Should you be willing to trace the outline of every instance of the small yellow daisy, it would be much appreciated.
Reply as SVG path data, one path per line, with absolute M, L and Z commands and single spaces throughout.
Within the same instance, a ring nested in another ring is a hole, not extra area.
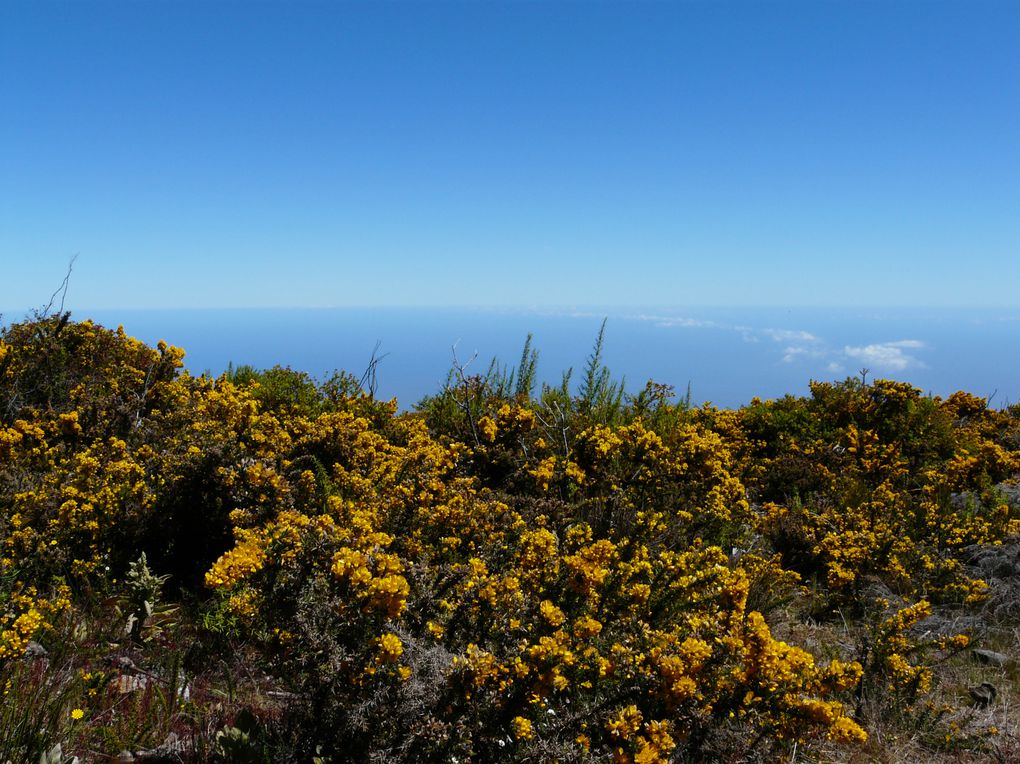
M 84 711 L 79 708 L 74 708 L 71 713 L 71 718 L 76 721 L 81 720 L 84 716 Z

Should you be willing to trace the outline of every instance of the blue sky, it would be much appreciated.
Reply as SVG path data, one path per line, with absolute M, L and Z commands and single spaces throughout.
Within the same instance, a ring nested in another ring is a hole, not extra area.
M 561 306 L 566 305 L 1017 306 L 1020 300 L 1020 2 L 408 3 L 91 3 L 12 2 L 0 3 L 0 306 L 9 309 L 44 303 L 78 253 L 69 299 L 71 308 L 435 305 Z

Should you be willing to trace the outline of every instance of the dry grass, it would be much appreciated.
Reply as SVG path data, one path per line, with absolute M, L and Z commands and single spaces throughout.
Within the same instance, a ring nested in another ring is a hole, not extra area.
M 858 748 L 818 747 L 809 755 L 794 748 L 787 761 L 820 764 L 966 764 L 986 762 L 1010 764 L 1020 760 L 1020 641 L 1020 539 L 998 547 L 972 550 L 970 574 L 984 577 L 989 584 L 989 599 L 972 610 L 938 608 L 932 617 L 918 624 L 918 637 L 969 633 L 973 642 L 965 649 L 933 665 L 933 690 L 912 708 L 894 711 L 888 697 L 860 697 L 856 716 L 870 735 L 866 744 Z M 769 615 L 776 637 L 807 648 L 821 659 L 858 659 L 866 637 L 858 622 L 836 616 L 821 621 L 811 619 L 809 595 Z M 1007 655 L 1010 659 L 1002 666 L 979 662 L 971 652 L 978 647 Z M 984 708 L 972 698 L 969 690 L 987 682 L 995 688 L 995 699 Z

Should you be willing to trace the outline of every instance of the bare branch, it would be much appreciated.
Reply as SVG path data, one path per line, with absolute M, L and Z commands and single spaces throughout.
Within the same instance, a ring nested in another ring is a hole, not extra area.
M 63 314 L 66 295 L 69 286 L 69 282 L 78 253 L 76 253 L 69 261 L 65 275 L 60 285 L 51 296 L 48 303 L 42 311 L 39 317 L 42 318 L 49 316 L 54 303 L 59 295 L 60 299 L 58 313 Z
M 480 440 L 471 400 L 472 392 L 470 379 L 466 374 L 466 369 L 478 356 L 477 349 L 468 360 L 462 364 L 459 360 L 457 354 L 457 346 L 460 340 L 458 339 L 451 348 L 453 359 L 453 369 L 457 378 L 457 386 L 462 394 L 462 400 L 457 401 L 458 406 L 467 418 L 470 426 L 474 443 L 476 447 L 480 445 Z
M 368 364 L 362 376 L 359 381 L 359 385 L 363 390 L 367 390 L 371 399 L 374 399 L 377 391 L 377 369 L 380 362 L 390 354 L 388 353 L 378 354 L 382 341 L 377 339 Z

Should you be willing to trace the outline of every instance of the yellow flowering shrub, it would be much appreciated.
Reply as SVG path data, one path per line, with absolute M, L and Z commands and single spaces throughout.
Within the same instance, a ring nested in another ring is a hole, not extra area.
M 263 677 L 296 699 L 277 721 L 297 740 L 294 755 L 413 761 L 464 760 L 656 761 L 789 758 L 793 751 L 832 751 L 866 741 L 868 720 L 856 701 L 865 694 L 898 709 L 914 707 L 934 686 L 933 661 L 964 647 L 965 636 L 922 637 L 923 620 L 942 603 L 966 608 L 982 599 L 986 584 L 968 575 L 961 551 L 970 545 L 999 543 L 1020 531 L 1020 513 L 993 486 L 1020 470 L 1016 418 L 962 392 L 942 401 L 897 382 L 813 384 L 811 397 L 758 401 L 734 412 L 670 402 L 669 390 L 652 384 L 632 398 L 599 371 L 596 354 L 577 396 L 565 385 L 532 395 L 532 378 L 467 377 L 411 414 L 365 393 L 341 373 L 321 385 L 291 370 L 234 370 L 216 380 L 181 370 L 183 352 L 163 343 L 153 350 L 122 332 L 57 317 L 4 329 L 0 353 L 0 666 L 24 655 L 29 641 L 53 628 L 61 612 L 124 600 L 125 573 L 141 553 L 192 609 L 190 627 L 216 645 L 243 645 Z M 789 625 L 806 602 L 815 618 L 846 617 L 864 647 L 810 646 Z M 102 687 L 85 679 L 91 725 L 101 724 Z M 886 591 L 901 604 L 875 603 L 872 591 Z
M 248 625 L 266 634 L 279 613 L 293 613 L 299 628 L 280 657 L 287 672 L 331 693 L 330 726 L 344 745 L 383 745 L 387 734 L 413 735 L 409 718 L 400 724 L 397 711 L 417 692 L 431 696 L 425 728 L 459 729 L 445 744 L 419 740 L 430 751 L 497 751 L 504 733 L 520 746 L 568 723 L 570 750 L 600 751 L 641 761 L 669 755 L 678 746 L 698 745 L 717 717 L 735 712 L 759 730 L 779 730 L 804 740 L 851 729 L 835 699 L 824 700 L 827 715 L 809 711 L 813 702 L 847 687 L 832 678 L 853 670 L 816 666 L 812 656 L 774 641 L 760 616 L 746 610 L 748 577 L 716 547 L 705 544 L 698 531 L 748 515 L 737 481 L 726 473 L 720 438 L 699 429 L 681 430 L 670 443 L 635 422 L 611 435 L 597 429 L 579 437 L 576 454 L 586 473 L 585 485 L 575 493 L 576 509 L 547 515 L 509 507 L 510 495 L 479 487 L 475 479 L 460 476 L 462 459 L 475 457 L 432 439 L 418 418 L 395 419 L 385 437 L 364 418 L 338 412 L 320 415 L 294 443 L 294 453 L 315 453 L 324 475 L 322 496 L 298 509 L 283 508 L 254 528 L 245 514 L 233 548 L 212 565 L 206 583 L 225 595 L 254 586 L 266 605 Z M 396 727 L 374 740 L 352 715 L 354 699 L 380 696 L 390 697 Z M 594 726 L 605 696 L 641 696 L 642 725 L 624 738 L 609 716 Z M 690 508 L 667 518 L 658 509 L 663 493 Z M 767 687 L 767 696 L 739 694 L 727 676 L 741 676 L 737 686 Z M 715 510 L 710 524 L 693 521 L 699 500 Z M 331 655 L 328 672 L 306 660 L 324 649 Z M 609 489 L 613 479 L 619 480 L 629 513 Z M 610 504 L 621 522 L 596 524 Z M 529 434 L 532 419 L 517 412 L 515 421 Z M 498 719 L 518 719 L 507 734 Z M 677 739 L 670 724 L 689 731 Z
M 855 600 L 870 577 L 878 577 L 896 593 L 920 593 L 946 601 L 973 601 L 981 597 L 982 583 L 967 579 L 955 555 L 966 545 L 993 543 L 1020 532 L 1020 513 L 997 496 L 992 486 L 1020 470 L 1015 421 L 1003 413 L 990 411 L 983 400 L 960 393 L 945 400 L 926 398 L 913 386 L 881 379 L 866 386 L 852 380 L 840 385 L 812 384 L 812 398 L 757 402 L 740 412 L 741 423 L 726 419 L 723 434 L 735 440 L 746 454 L 744 463 L 757 465 L 744 471 L 752 496 L 761 501 L 756 526 L 782 556 L 785 565 L 805 575 L 821 575 L 836 599 Z

